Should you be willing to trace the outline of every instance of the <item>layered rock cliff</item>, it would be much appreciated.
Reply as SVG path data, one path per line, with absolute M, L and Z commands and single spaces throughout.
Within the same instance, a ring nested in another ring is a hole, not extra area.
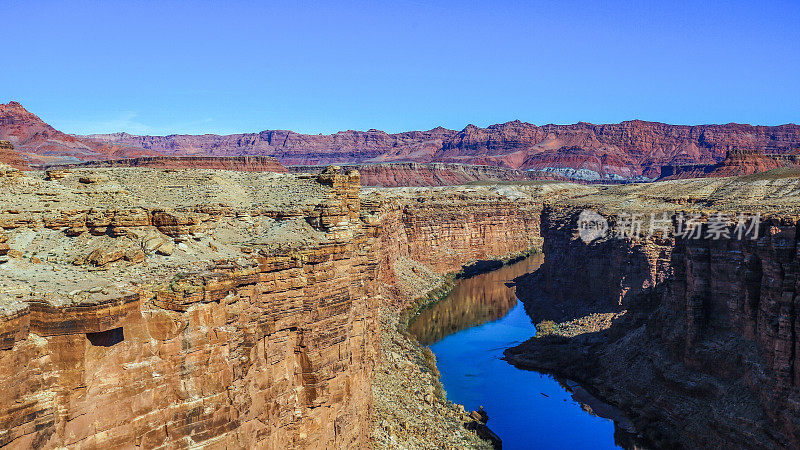
M 733 447 L 788 448 L 798 446 L 800 422 L 796 331 L 797 313 L 794 305 L 798 284 L 797 211 L 800 204 L 796 178 L 768 177 L 710 180 L 613 189 L 545 209 L 542 222 L 545 262 L 539 273 L 521 279 L 517 291 L 534 320 L 541 324 L 542 335 L 506 352 L 508 359 L 519 366 L 549 370 L 586 383 L 601 396 L 631 413 L 639 430 L 655 447 Z M 586 243 L 577 236 L 578 215 L 584 208 L 602 212 L 612 226 L 619 225 L 634 206 L 643 214 L 705 213 L 698 236 L 669 233 L 668 237 L 603 238 Z M 749 214 L 768 209 L 774 214 L 762 220 L 758 231 L 738 240 L 735 219 L 721 230 L 730 236 L 718 240 L 709 234 L 708 215 L 720 211 L 733 217 L 742 212 Z M 614 322 L 599 323 L 597 317 L 613 312 Z M 691 198 L 705 192 L 703 204 L 691 203 Z
M 17 153 L 10 141 L 0 141 L 0 162 L 7 164 L 17 169 L 25 170 L 29 168 L 28 163 Z
M 724 177 L 748 175 L 791 165 L 796 162 L 793 153 L 765 155 L 758 149 L 735 149 L 727 152 L 725 159 L 715 164 L 697 164 L 666 166 L 662 167 L 661 174 L 661 180 L 681 179 L 703 177 Z
M 757 150 L 763 153 L 784 153 L 800 146 L 800 125 L 784 125 L 771 127 L 736 124 L 685 126 L 633 120 L 616 124 L 595 125 L 583 122 L 571 125 L 537 125 L 516 121 L 481 128 L 470 125 L 460 131 L 437 128 L 429 131 L 388 134 L 379 130 L 342 132 L 331 135 L 303 135 L 287 131 L 277 131 L 225 136 L 136 136 L 121 134 L 89 136 L 100 141 L 140 147 L 173 154 L 263 154 L 277 157 L 284 164 L 344 164 L 401 161 L 458 163 L 501 166 L 519 169 L 531 169 L 568 176 L 580 180 L 598 180 L 633 179 L 637 177 L 658 178 L 662 165 L 678 162 L 711 164 L 723 159 L 727 151 L 732 149 Z
M 228 170 L 251 172 L 269 172 L 284 173 L 288 170 L 273 157 L 257 156 L 220 157 L 210 156 L 188 156 L 184 157 L 164 156 L 155 156 L 151 157 L 139 157 L 120 159 L 90 161 L 77 164 L 63 164 L 48 166 L 55 168 L 88 168 L 121 167 L 170 169 L 195 169 Z
M 355 448 L 369 446 L 373 427 L 372 379 L 378 357 L 378 307 L 401 304 L 425 292 L 408 281 L 424 271 L 446 273 L 469 261 L 523 251 L 536 244 L 539 211 L 543 195 L 559 196 L 583 187 L 549 183 L 541 186 L 458 188 L 434 190 L 372 190 L 359 197 L 360 175 L 331 169 L 319 175 L 298 176 L 205 170 L 79 169 L 20 172 L 9 168 L 0 180 L 6 194 L 0 204 L 0 287 L 5 296 L 0 303 L 0 444 L 15 447 L 57 447 L 102 448 L 128 446 L 185 448 L 197 445 L 242 448 Z M 446 401 L 436 400 L 437 407 L 453 409 Z M 396 433 L 413 433 L 415 425 Z
M 72 136 L 57 131 L 14 101 L 0 107 L 0 138 L 10 140 L 30 162 L 43 165 L 140 156 L 273 156 L 285 165 L 312 165 L 405 162 L 486 165 L 534 171 L 543 176 L 558 179 L 564 177 L 586 182 L 646 181 L 660 176 L 661 166 L 681 164 L 714 164 L 723 159 L 727 151 L 735 149 L 764 153 L 785 154 L 800 147 L 800 126 L 791 124 L 770 127 L 739 124 L 684 126 L 634 120 L 615 124 L 537 125 L 516 121 L 481 128 L 471 124 L 459 131 L 439 127 L 426 131 L 413 131 L 390 134 L 379 130 L 357 131 L 348 130 L 329 135 L 307 135 L 285 130 L 275 130 L 229 135 L 194 135 L 138 136 L 124 133 L 84 136 Z
M 18 102 L 12 101 L 6 104 L 0 104 L 0 139 L 6 140 L 12 143 L 20 154 L 29 162 L 34 164 L 71 163 L 85 160 L 108 159 L 148 155 L 156 155 L 157 153 L 140 148 L 123 145 L 109 144 L 86 138 L 66 134 L 54 128 L 43 121 L 39 117 L 28 111 Z M 10 162 L 1 159 L 0 162 Z
M 14 192 L 17 211 L 6 201 L 1 219 L 9 244 L 1 281 L 8 296 L 3 303 L 0 411 L 0 443 L 16 447 L 188 447 L 192 446 L 350 448 L 367 445 L 370 430 L 372 368 L 376 359 L 377 332 L 378 264 L 372 227 L 359 222 L 358 175 L 322 174 L 318 180 L 261 179 L 262 183 L 232 184 L 236 178 L 206 184 L 206 194 L 187 198 L 198 172 L 180 179 L 152 172 L 131 180 L 131 172 L 83 172 L 32 174 L 4 187 Z M 269 186 L 283 190 L 283 198 L 301 195 L 289 208 L 276 208 L 258 190 Z M 40 196 L 62 202 L 56 210 L 41 210 Z M 306 243 L 291 237 L 292 230 L 305 232 Z M 231 203 L 225 191 L 239 188 L 238 197 Z M 169 209 L 153 206 L 164 199 L 174 200 Z M 81 201 L 88 201 L 91 208 L 81 209 Z
M 343 166 L 346 170 L 355 169 L 361 174 L 362 184 L 366 186 L 391 187 L 411 186 L 415 187 L 460 185 L 478 181 L 508 181 L 529 179 L 527 172 L 495 166 L 482 166 L 462 164 L 427 163 L 405 163 L 361 164 Z M 289 171 L 296 173 L 315 172 L 321 170 L 323 166 L 288 166 Z

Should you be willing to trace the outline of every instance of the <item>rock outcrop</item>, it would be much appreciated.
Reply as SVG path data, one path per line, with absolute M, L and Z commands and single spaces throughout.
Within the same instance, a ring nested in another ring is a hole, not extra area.
M 341 166 L 346 169 L 358 170 L 361 174 L 362 184 L 366 186 L 389 187 L 415 187 L 450 186 L 481 182 L 549 180 L 558 181 L 577 181 L 569 176 L 554 172 L 517 170 L 505 167 L 480 165 L 447 163 L 417 163 L 411 162 L 399 163 L 365 164 L 355 164 Z M 289 166 L 288 171 L 295 173 L 316 172 L 324 166 Z M 576 180 L 587 184 L 596 180 Z
M 663 180 L 682 179 L 704 177 L 723 177 L 748 175 L 774 169 L 795 163 L 794 152 L 781 155 L 766 155 L 757 149 L 734 149 L 727 152 L 725 159 L 715 164 L 705 164 L 671 165 L 662 167 L 661 175 Z
M 551 183 L 538 186 L 457 188 L 360 192 L 360 173 L 330 168 L 315 176 L 204 170 L 90 169 L 10 172 L 0 180 L 5 193 L 0 205 L 0 291 L 0 386 L 0 445 L 43 448 L 65 447 L 98 448 L 129 446 L 180 448 L 194 446 L 286 448 L 358 448 L 368 446 L 373 433 L 372 379 L 378 357 L 378 308 L 402 305 L 425 290 L 409 281 L 423 273 L 447 273 L 470 261 L 524 251 L 536 244 L 541 198 L 589 188 Z M 441 398 L 437 403 L 459 427 L 461 414 Z M 401 431 L 425 438 L 416 423 Z
M 29 169 L 28 163 L 16 152 L 13 145 L 8 141 L 0 141 L 0 163 L 5 163 L 17 169 L 24 170 Z
M 153 156 L 149 157 L 139 157 L 120 159 L 91 161 L 78 164 L 67 164 L 48 166 L 55 169 L 78 168 L 130 167 L 135 168 L 183 169 L 230 170 L 248 172 L 267 172 L 284 173 L 288 170 L 273 157 L 257 156 L 222 157 L 210 156 L 188 156 L 184 157 L 166 156 Z
M 550 370 L 585 383 L 603 398 L 631 413 L 639 431 L 655 446 L 688 448 L 721 446 L 734 447 L 791 448 L 800 444 L 800 422 L 796 327 L 798 315 L 794 304 L 798 287 L 797 268 L 800 263 L 797 246 L 798 204 L 797 177 L 757 175 L 736 179 L 690 180 L 608 190 L 544 209 L 542 228 L 546 260 L 539 273 L 519 280 L 517 291 L 535 321 L 549 326 L 542 335 L 506 352 L 507 358 L 518 366 Z M 604 237 L 587 243 L 577 236 L 577 217 L 584 208 L 602 212 L 613 228 L 624 220 L 632 207 L 644 217 L 653 212 L 659 218 L 665 212 L 705 213 L 697 240 L 695 234 L 629 238 Z M 722 230 L 732 238 L 709 236 L 708 215 L 720 211 L 734 218 L 738 212 L 754 213 L 769 210 L 773 215 L 764 217 L 757 232 L 738 240 L 735 219 Z M 610 312 L 615 319 L 609 324 L 590 320 Z M 703 203 L 690 202 L 692 195 L 702 195 Z
M 494 166 L 535 171 L 540 177 L 567 178 L 585 182 L 610 182 L 647 181 L 661 176 L 661 166 L 683 164 L 714 164 L 722 160 L 727 152 L 736 149 L 746 152 L 784 154 L 800 147 L 800 126 L 791 124 L 770 127 L 739 124 L 684 126 L 634 120 L 615 124 L 536 125 L 515 121 L 482 128 L 470 125 L 459 131 L 439 127 L 426 131 L 413 131 L 390 134 L 379 130 L 357 131 L 348 130 L 329 135 L 307 135 L 285 130 L 276 130 L 230 135 L 193 135 L 139 136 L 123 133 L 83 136 L 71 136 L 55 130 L 15 102 L 0 106 L 0 139 L 10 140 L 29 162 L 40 165 L 72 163 L 89 160 L 114 159 L 141 156 L 272 156 L 285 165 L 365 164 L 398 162 L 445 163 Z M 377 182 L 388 184 L 410 177 L 398 174 L 382 180 L 383 175 L 376 173 Z M 464 175 L 423 173 L 419 178 L 458 178 Z

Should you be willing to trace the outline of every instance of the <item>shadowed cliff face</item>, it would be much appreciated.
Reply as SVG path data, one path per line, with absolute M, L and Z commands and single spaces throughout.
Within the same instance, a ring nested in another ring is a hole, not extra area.
M 546 209 L 543 216 L 545 262 L 537 273 L 520 280 L 517 290 L 535 321 L 556 321 L 552 332 L 505 352 L 509 360 L 521 366 L 550 370 L 586 382 L 609 401 L 633 413 L 637 427 L 657 447 L 749 447 L 755 442 L 766 448 L 789 448 L 800 444 L 800 411 L 796 407 L 799 400 L 796 326 L 799 259 L 796 216 L 791 214 L 764 219 L 757 239 L 689 239 L 678 235 L 665 239 L 601 239 L 587 244 L 577 237 L 576 219 L 581 209 L 567 207 Z M 611 322 L 599 323 L 594 319 L 608 312 L 625 313 Z

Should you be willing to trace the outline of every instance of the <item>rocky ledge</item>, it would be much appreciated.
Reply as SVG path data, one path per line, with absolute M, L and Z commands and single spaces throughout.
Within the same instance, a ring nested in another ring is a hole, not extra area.
M 119 159 L 101 160 L 85 162 L 76 164 L 64 164 L 52 166 L 45 166 L 44 168 L 60 169 L 73 168 L 99 168 L 122 167 L 168 169 L 201 169 L 228 170 L 250 172 L 267 172 L 284 173 L 288 170 L 273 157 L 261 156 L 234 156 L 230 157 L 210 156 L 150 156 Z
M 444 441 L 460 447 L 459 441 L 427 434 L 426 429 L 462 430 L 464 414 L 443 399 L 425 400 L 435 379 L 421 366 L 412 367 L 414 395 L 421 395 L 424 423 L 401 412 L 409 403 L 379 403 L 382 413 L 376 416 L 373 394 L 399 392 L 410 379 L 391 364 L 407 364 L 382 352 L 379 344 L 381 307 L 394 314 L 433 286 L 429 282 L 472 261 L 497 258 L 538 244 L 539 217 L 543 198 L 566 196 L 585 187 L 554 183 L 519 186 L 486 186 L 428 189 L 360 189 L 360 174 L 331 168 L 319 174 L 296 175 L 226 171 L 123 168 L 93 169 L 80 168 L 22 172 L 5 165 L 0 172 L 0 185 L 6 194 L 0 202 L 0 385 L 0 445 L 52 448 L 57 447 L 98 448 L 129 446 L 185 448 L 190 446 L 348 448 L 393 442 L 384 421 L 400 440 L 410 436 L 422 446 Z M 406 339 L 393 351 L 415 365 L 422 350 Z M 462 443 L 482 445 L 471 433 L 460 433 Z
M 757 441 L 760 448 L 789 448 L 798 446 L 800 425 L 796 325 L 797 321 L 798 261 L 797 231 L 800 200 L 796 177 L 783 169 L 744 177 L 658 183 L 642 186 L 614 187 L 544 208 L 542 227 L 546 260 L 539 272 L 519 279 L 517 291 L 537 325 L 539 336 L 505 352 L 508 360 L 521 367 L 551 371 L 581 382 L 599 397 L 630 413 L 636 427 L 650 445 L 663 448 L 731 447 L 749 448 Z M 671 233 L 652 237 L 600 238 L 586 243 L 577 234 L 578 216 L 585 208 L 601 213 L 612 226 L 621 224 L 632 211 L 643 216 L 681 213 L 706 215 L 699 222 L 700 236 Z M 734 238 L 716 239 L 708 236 L 710 214 L 765 213 L 757 233 L 739 241 L 734 223 L 723 229 Z

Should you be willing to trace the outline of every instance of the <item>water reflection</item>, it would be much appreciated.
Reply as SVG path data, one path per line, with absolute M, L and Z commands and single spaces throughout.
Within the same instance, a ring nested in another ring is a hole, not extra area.
M 429 345 L 438 341 L 446 336 L 468 328 L 499 319 L 507 314 L 517 303 L 516 293 L 505 284 L 518 276 L 534 271 L 540 266 L 544 256 L 540 254 L 529 257 L 511 265 L 505 266 L 497 270 L 458 281 L 455 287 L 447 297 L 421 313 L 408 328 L 423 345 Z
M 612 421 L 587 413 L 589 405 L 593 411 L 600 411 L 604 405 L 585 396 L 579 386 L 566 380 L 560 382 L 549 374 L 518 369 L 502 359 L 504 349 L 518 344 L 534 335 L 536 329 L 515 295 L 515 290 L 505 284 L 517 276 L 536 270 L 544 259 L 540 254 L 493 272 L 458 281 L 454 290 L 446 298 L 421 314 L 410 326 L 410 330 L 435 353 L 443 384 L 449 399 L 473 411 L 483 405 L 489 415 L 488 426 L 502 438 L 504 449 L 559 449 L 570 448 L 593 449 L 612 449 L 619 445 L 630 449 Z

